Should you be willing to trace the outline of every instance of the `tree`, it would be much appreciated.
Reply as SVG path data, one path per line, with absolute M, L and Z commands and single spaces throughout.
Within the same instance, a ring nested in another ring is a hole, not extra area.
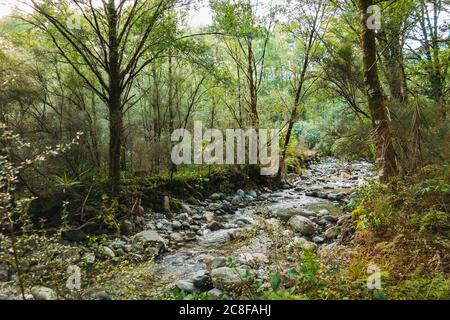
M 305 95 L 305 83 L 307 79 L 307 72 L 309 71 L 312 57 L 315 53 L 319 45 L 324 32 L 327 30 L 329 22 L 327 12 L 328 1 L 322 0 L 317 1 L 305 2 L 298 1 L 294 4 L 293 8 L 289 8 L 291 12 L 295 12 L 289 23 L 287 28 L 289 32 L 302 46 L 303 54 L 302 58 L 296 62 L 297 68 L 294 68 L 293 106 L 291 110 L 284 145 L 282 151 L 280 177 L 284 170 L 284 165 L 287 151 L 291 138 L 293 127 L 299 116 L 299 108 Z
M 266 54 L 269 41 L 273 31 L 275 19 L 275 12 L 274 8 L 268 8 L 269 12 L 265 17 L 259 17 L 256 12 L 257 8 L 248 0 L 237 0 L 233 1 L 221 0 L 215 0 L 210 2 L 214 13 L 215 29 L 225 36 L 224 42 L 228 56 L 233 60 L 236 65 L 237 77 L 238 78 L 239 104 L 241 95 L 240 86 L 241 77 L 244 77 L 247 88 L 247 110 L 250 117 L 252 128 L 259 128 L 260 120 L 258 109 L 258 97 L 261 90 L 264 74 Z
M 151 39 L 164 17 L 165 13 L 173 7 L 175 1 L 169 0 L 155 0 L 151 1 L 137 0 L 103 0 L 101 5 L 97 6 L 90 0 L 70 0 L 60 1 L 54 9 L 51 2 L 32 0 L 32 7 L 43 19 L 36 18 L 32 23 L 48 34 L 59 53 L 64 59 L 107 106 L 109 111 L 109 175 L 112 195 L 117 195 L 120 189 L 121 154 L 123 143 L 123 122 L 124 106 L 134 98 L 130 93 L 133 83 L 142 70 L 158 56 L 154 51 L 156 46 L 161 43 L 161 39 Z M 95 80 L 85 75 L 79 65 L 84 65 Z M 79 15 L 80 19 L 79 25 L 70 27 L 70 22 L 77 21 Z M 70 8 L 77 8 L 74 13 Z
M 430 98 L 434 100 L 441 108 L 441 117 L 445 122 L 447 115 L 448 106 L 446 102 L 446 94 L 448 94 L 448 89 L 446 89 L 446 83 L 448 76 L 448 72 L 450 60 L 450 55 L 448 51 L 448 34 L 446 40 L 445 38 L 448 33 L 448 26 L 441 29 L 441 25 L 439 22 L 440 17 L 443 12 L 449 13 L 445 8 L 444 1 L 436 0 L 430 1 L 420 0 L 416 10 L 419 27 L 419 39 L 421 46 L 417 55 L 420 61 L 424 60 L 425 69 L 428 75 L 430 87 L 429 94 Z M 447 42 L 447 53 L 443 50 Z
M 370 16 L 368 9 L 372 4 L 372 0 L 359 0 L 358 5 L 361 17 L 361 45 L 363 52 L 363 63 L 366 93 L 373 126 L 377 157 L 376 161 L 378 166 L 380 181 L 387 182 L 389 178 L 397 175 L 397 168 L 395 150 L 393 146 L 389 122 L 390 122 L 385 104 L 384 95 L 378 75 L 375 34 L 375 30 L 370 28 L 367 23 Z

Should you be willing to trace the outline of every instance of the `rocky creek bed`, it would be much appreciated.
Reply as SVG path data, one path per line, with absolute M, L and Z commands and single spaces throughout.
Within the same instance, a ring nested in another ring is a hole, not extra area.
M 230 195 L 215 193 L 195 206 L 182 204 L 183 212 L 175 215 L 151 213 L 145 215 L 145 230 L 134 235 L 126 236 L 105 242 L 96 252 L 87 252 L 79 259 L 103 260 L 113 259 L 127 253 L 136 259 L 136 272 L 153 274 L 152 281 L 140 284 L 153 287 L 143 298 L 156 298 L 169 293 L 176 287 L 187 293 L 198 292 L 208 292 L 211 296 L 232 298 L 227 294 L 241 284 L 249 274 L 262 283 L 269 283 L 271 274 L 275 268 L 287 270 L 295 264 L 295 257 L 288 248 L 313 250 L 320 253 L 334 248 L 353 236 L 351 216 L 342 209 L 357 189 L 371 179 L 377 178 L 372 164 L 362 161 L 348 163 L 330 158 L 312 164 L 304 174 L 290 176 L 287 184 L 280 190 L 272 190 L 265 188 L 258 190 L 239 190 Z M 97 288 L 89 298 L 106 299 L 123 298 L 124 292 Z M 47 287 L 36 287 L 29 295 L 30 299 L 52 299 L 56 294 Z M 0 292 L 2 298 L 17 298 L 17 290 L 8 287 Z M 151 256 L 156 257 L 151 265 L 143 264 Z M 124 281 L 119 274 L 113 277 L 112 282 Z

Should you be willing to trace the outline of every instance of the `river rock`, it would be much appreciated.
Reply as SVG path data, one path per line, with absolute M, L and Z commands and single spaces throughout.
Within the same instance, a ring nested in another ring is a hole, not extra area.
M 178 288 L 186 293 L 191 293 L 199 291 L 199 290 L 195 288 L 194 284 L 192 281 L 182 280 L 178 280 L 175 285 Z
M 208 270 L 211 270 L 219 268 L 227 266 L 226 265 L 226 260 L 228 260 L 224 257 L 217 257 L 212 259 L 206 263 Z
M 202 238 L 200 242 L 201 245 L 208 246 L 212 246 L 224 244 L 229 241 L 231 240 L 231 234 L 236 230 L 217 230 L 219 231 L 210 232 L 205 234 Z
M 219 193 L 216 193 L 212 194 L 209 198 L 210 200 L 215 201 L 221 200 L 223 198 L 223 194 Z
M 173 230 L 178 230 L 182 228 L 182 223 L 179 221 L 176 220 L 172 222 L 172 226 Z
M 210 203 L 208 207 L 209 210 L 213 211 L 217 211 L 221 209 L 222 209 L 222 203 L 217 202 L 215 203 Z
M 317 249 L 317 245 L 313 242 L 309 241 L 306 239 L 302 237 L 294 237 L 292 242 L 291 243 L 304 249 L 307 250 L 313 251 Z
M 176 232 L 172 233 L 170 236 L 170 239 L 175 242 L 179 242 L 183 241 L 183 236 L 179 233 L 174 233 Z
M 277 207 L 271 210 L 271 214 L 272 216 L 284 221 L 288 221 L 291 217 L 302 214 L 304 210 L 300 207 L 284 206 L 280 207 Z
M 253 190 L 249 191 L 248 190 L 248 195 L 254 198 L 257 198 L 257 192 Z
M 331 240 L 337 238 L 341 231 L 339 227 L 335 226 L 330 228 L 325 231 L 325 237 L 329 240 Z
M 231 202 L 232 204 L 236 206 L 240 204 L 241 204 L 242 199 L 239 195 L 235 195 L 237 196 L 234 196 Z
M 107 246 L 102 246 L 99 250 L 100 255 L 104 257 L 112 259 L 116 257 L 116 255 L 114 251 L 110 248 Z
M 179 221 L 184 222 L 189 220 L 189 218 L 190 218 L 188 213 L 182 213 L 180 214 L 175 218 Z
M 212 231 L 216 231 L 224 228 L 224 225 L 222 223 L 215 221 L 213 221 L 207 225 L 207 229 L 211 230 Z
M 145 230 L 133 236 L 133 244 L 141 244 L 145 248 L 147 252 L 155 256 L 166 250 L 166 242 L 159 234 L 159 233 L 153 230 Z
M 214 213 L 209 211 L 205 211 L 204 213 L 204 217 L 206 221 L 207 223 L 208 221 L 208 223 L 213 221 L 215 217 L 215 214 Z
M 325 241 L 323 237 L 317 236 L 316 235 L 313 239 L 313 242 L 319 244 L 323 243 Z
M 327 216 L 323 216 L 323 219 L 331 223 L 336 223 L 338 220 L 339 219 L 335 216 L 329 215 L 325 215 Z
M 188 214 L 190 215 L 194 213 L 192 209 L 189 205 L 182 203 L 181 206 L 182 211 L 183 211 Z
M 225 298 L 227 297 L 225 293 L 223 291 L 216 288 L 213 289 L 209 291 L 208 292 L 209 295 L 216 298 L 220 299 L 221 298 Z
M 211 277 L 208 271 L 204 270 L 200 270 L 195 273 L 192 278 L 193 283 L 195 287 L 203 291 L 205 291 L 209 290 L 213 288 Z
M 55 291 L 49 288 L 41 286 L 37 287 L 35 287 L 31 289 L 31 292 L 35 300 L 56 300 L 58 299 L 56 294 Z
M 240 198 L 244 198 L 246 193 L 241 189 L 239 189 L 236 191 L 236 195 L 240 197 Z
M 289 226 L 295 231 L 301 234 L 306 236 L 310 236 L 314 234 L 315 232 L 315 226 L 313 222 L 311 222 L 308 218 L 298 215 L 293 217 L 289 220 Z
M 236 289 L 243 281 L 241 275 L 245 275 L 245 270 L 241 269 L 237 269 L 235 270 L 231 268 L 227 267 L 223 267 L 212 270 L 211 275 L 211 279 L 214 286 L 216 288 L 224 290 L 229 290 Z

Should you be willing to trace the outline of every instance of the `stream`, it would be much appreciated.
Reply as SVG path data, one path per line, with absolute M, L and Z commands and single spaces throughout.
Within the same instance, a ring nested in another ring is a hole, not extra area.
M 208 291 L 213 295 L 219 296 L 229 285 L 239 281 L 230 271 L 227 265 L 231 258 L 233 262 L 233 268 L 251 269 L 257 278 L 263 280 L 268 278 L 272 267 L 272 256 L 277 247 L 300 245 L 315 250 L 323 246 L 342 242 L 342 237 L 340 223 L 345 217 L 342 207 L 352 194 L 370 179 L 376 179 L 376 173 L 372 164 L 364 161 L 342 162 L 332 157 L 312 165 L 303 175 L 290 175 L 289 185 L 285 185 L 282 190 L 273 191 L 266 189 L 262 192 L 238 190 L 235 195 L 215 194 L 198 206 L 190 206 L 188 215 L 183 214 L 171 222 L 163 218 L 156 222 L 160 234 L 170 237 L 171 249 L 157 260 L 153 272 L 158 275 L 155 285 L 159 294 L 166 292 L 175 286 L 186 292 Z M 196 219 L 204 221 L 198 225 L 195 223 Z M 189 231 L 181 231 L 184 225 Z M 192 230 L 197 230 L 194 237 Z

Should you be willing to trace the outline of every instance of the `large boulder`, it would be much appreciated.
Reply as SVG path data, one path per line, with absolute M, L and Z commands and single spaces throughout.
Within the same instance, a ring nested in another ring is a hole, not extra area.
M 32 288 L 31 292 L 35 300 L 56 300 L 58 299 L 56 294 L 54 290 L 51 289 L 46 287 L 40 286 L 41 287 L 36 287 Z
M 186 293 L 198 292 L 199 290 L 196 288 L 195 287 L 193 282 L 192 281 L 184 280 L 178 280 L 175 285 L 177 288 L 185 292 Z
M 212 270 L 226 266 L 226 260 L 228 260 L 224 257 L 217 257 L 212 259 L 207 262 L 206 263 L 208 270 Z
M 205 234 L 202 238 L 200 242 L 201 245 L 208 246 L 215 246 L 224 244 L 228 242 L 232 239 L 233 234 L 238 230 L 240 229 L 221 229 L 223 230 L 213 231 Z
M 211 272 L 211 278 L 213 286 L 216 288 L 224 290 L 230 290 L 237 289 L 243 281 L 243 275 L 245 274 L 245 270 L 241 269 L 234 269 L 227 267 L 220 267 L 222 268 L 213 269 Z
M 306 236 L 310 236 L 314 234 L 316 230 L 315 224 L 312 221 L 305 217 L 298 215 L 297 216 L 293 216 L 289 221 L 289 225 L 294 231 L 299 233 L 302 235 Z
M 274 217 L 284 221 L 287 221 L 294 216 L 299 215 L 304 216 L 308 216 L 310 215 L 309 211 L 305 210 L 305 209 L 300 207 L 286 206 L 279 206 L 281 207 L 276 207 L 272 209 L 271 210 L 271 215 Z
M 207 270 L 200 270 L 195 273 L 192 278 L 192 281 L 195 287 L 203 291 L 207 291 L 212 289 L 213 288 L 210 274 Z
M 336 226 L 330 228 L 325 231 L 325 237 L 329 240 L 331 240 L 336 238 L 340 235 L 341 231 L 342 230 L 338 227 Z
M 146 252 L 153 256 L 157 256 L 158 255 L 166 250 L 166 241 L 159 234 L 159 233 L 153 230 L 145 230 L 133 236 L 133 243 L 137 245 L 142 245 Z

